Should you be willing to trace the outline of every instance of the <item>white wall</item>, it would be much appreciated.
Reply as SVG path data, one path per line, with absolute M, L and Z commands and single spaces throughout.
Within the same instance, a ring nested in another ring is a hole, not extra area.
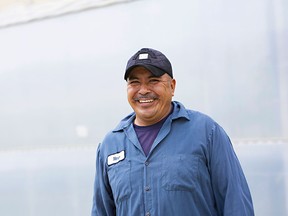
M 23 215 L 44 215 L 45 201 L 50 209 L 58 209 L 59 215 L 79 215 L 71 212 L 79 212 L 83 215 L 88 214 L 90 205 L 87 201 L 91 197 L 94 168 L 94 150 L 107 131 L 113 128 L 119 120 L 131 111 L 126 100 L 125 83 L 123 77 L 125 66 L 129 57 L 142 47 L 152 47 L 160 50 L 168 56 L 172 63 L 177 84 L 175 99 L 181 101 L 187 107 L 207 113 L 222 125 L 237 145 L 237 151 L 251 182 L 257 210 L 262 216 L 266 212 L 285 211 L 285 202 L 276 208 L 267 206 L 266 201 L 256 194 L 264 190 L 266 186 L 260 190 L 256 181 L 261 180 L 253 174 L 255 170 L 249 168 L 251 163 L 260 165 L 254 169 L 262 169 L 264 163 L 269 161 L 271 157 L 275 159 L 267 175 L 273 183 L 273 169 L 280 166 L 280 188 L 285 187 L 287 180 L 287 167 L 282 154 L 287 143 L 288 131 L 287 127 L 288 57 L 288 35 L 286 7 L 280 0 L 272 1 L 223 1 L 157 0 L 141 0 L 111 6 L 0 29 L 0 132 L 0 150 L 2 155 L 1 164 L 9 164 L 9 169 L 4 165 L 0 169 L 0 179 L 6 176 L 5 184 L 13 183 L 5 192 L 6 194 L 20 190 L 17 202 L 13 203 L 13 199 L 4 199 L 7 203 L 0 211 L 1 216 L 11 212 L 19 215 L 14 205 L 25 201 L 30 203 L 23 209 Z M 69 151 L 66 146 L 73 146 L 78 149 L 83 158 L 89 158 L 81 168 L 70 166 Z M 55 159 L 61 166 L 57 169 L 52 165 L 46 166 L 37 153 L 43 147 L 48 150 L 42 154 L 51 159 L 49 163 L 54 164 L 54 155 L 49 149 L 60 147 L 59 152 L 64 156 Z M 67 205 L 73 206 L 69 211 L 58 206 L 53 198 L 67 180 L 71 186 L 63 189 L 57 203 L 68 199 Z M 243 144 L 244 140 L 256 149 L 265 149 L 262 156 L 253 156 Z M 38 161 L 41 168 L 32 170 L 19 165 Z M 69 191 L 79 181 L 85 192 Z M 52 183 L 56 191 L 48 193 L 44 180 Z M 37 200 L 41 196 L 48 196 L 42 199 L 42 204 L 29 202 L 29 198 Z M 84 206 L 77 198 L 72 201 L 68 197 L 81 197 L 86 201 Z M 74 176 L 74 171 L 82 173 L 82 181 Z M 59 176 L 64 169 L 68 172 L 66 177 Z M 34 196 L 28 193 L 32 187 L 35 192 Z M 273 152 L 273 142 L 279 151 Z M 283 194 L 280 198 L 287 199 L 287 193 Z M 42 167 L 47 173 L 41 173 Z M 269 201 L 278 200 L 271 197 Z M 267 141 L 270 147 L 265 148 Z M 35 180 L 38 187 L 34 187 Z

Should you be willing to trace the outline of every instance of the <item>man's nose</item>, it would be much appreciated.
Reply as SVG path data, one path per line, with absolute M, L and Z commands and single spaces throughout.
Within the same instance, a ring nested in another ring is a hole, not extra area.
M 139 91 L 139 93 L 143 95 L 149 93 L 150 92 L 150 88 L 149 85 L 148 85 L 145 83 L 141 83 Z

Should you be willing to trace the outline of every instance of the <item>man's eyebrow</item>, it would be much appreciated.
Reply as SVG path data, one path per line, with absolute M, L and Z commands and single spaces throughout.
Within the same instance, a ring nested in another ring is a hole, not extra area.
M 147 78 L 160 78 L 160 76 L 157 76 L 152 74 L 152 75 Z
M 128 81 L 131 80 L 132 80 L 135 79 L 133 80 L 137 79 L 139 79 L 135 76 L 132 75 L 128 77 Z

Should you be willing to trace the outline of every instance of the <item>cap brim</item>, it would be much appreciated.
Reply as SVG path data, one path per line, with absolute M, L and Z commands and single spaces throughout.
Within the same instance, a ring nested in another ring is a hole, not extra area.
M 135 67 L 139 67 L 141 66 L 147 69 L 148 70 L 154 75 L 158 77 L 162 76 L 162 75 L 166 72 L 152 65 L 144 64 L 136 64 L 138 65 L 134 65 L 127 69 L 124 76 L 124 79 L 127 80 L 128 76 L 129 78 L 130 73 Z

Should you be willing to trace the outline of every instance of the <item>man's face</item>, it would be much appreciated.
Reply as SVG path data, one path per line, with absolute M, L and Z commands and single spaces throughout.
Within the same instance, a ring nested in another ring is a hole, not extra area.
M 127 80 L 127 95 L 128 101 L 130 105 L 136 114 L 135 124 L 142 126 L 150 125 L 156 123 L 162 119 L 169 114 L 171 107 L 171 103 L 175 88 L 176 81 L 167 74 L 166 73 L 160 77 L 156 77 L 149 71 L 143 67 L 135 67 L 130 73 L 130 75 Z

